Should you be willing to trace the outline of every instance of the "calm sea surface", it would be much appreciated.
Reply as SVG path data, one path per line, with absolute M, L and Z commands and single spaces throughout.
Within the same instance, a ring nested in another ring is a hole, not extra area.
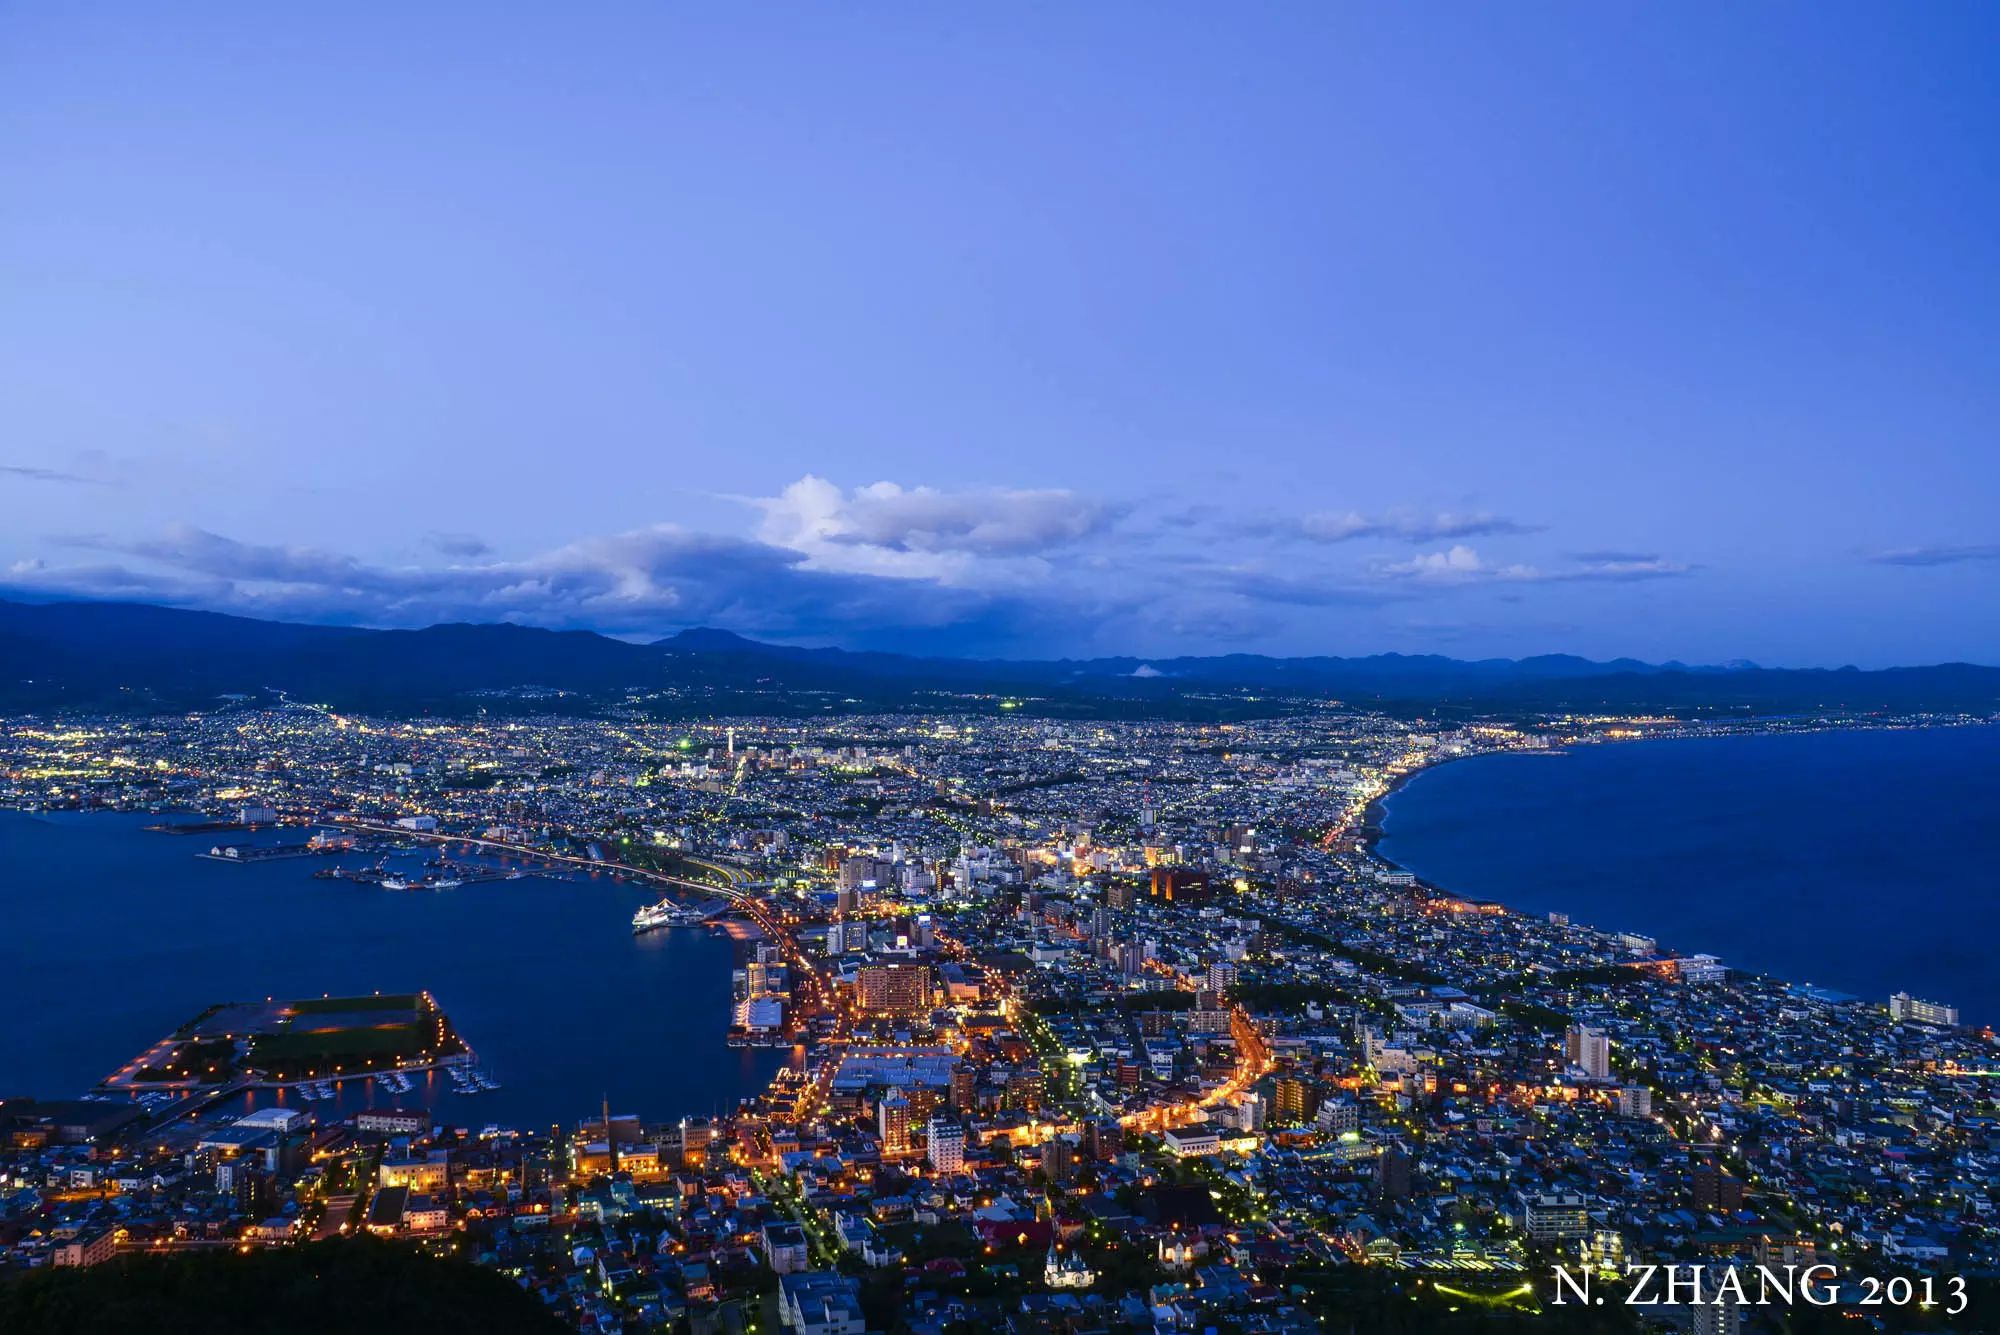
M 1531 912 L 1562 911 L 1578 923 L 1654 936 L 1666 947 L 1718 954 L 1729 964 L 1882 1000 L 1898 989 L 1959 1006 L 1967 1023 L 2000 1020 L 2000 726 L 1974 728 L 1752 736 L 1591 746 L 1560 756 L 1505 755 L 1452 762 L 1419 775 L 1386 802 L 1382 854 L 1436 885 Z
M 304 1103 L 312 1111 L 425 1104 L 455 1125 L 570 1123 L 594 1112 L 607 1092 L 615 1109 L 660 1119 L 722 1111 L 761 1089 L 787 1054 L 725 1045 L 735 945 L 707 929 L 675 929 L 634 938 L 628 920 L 647 893 L 603 879 L 526 877 L 431 892 L 396 892 L 312 875 L 337 860 L 310 858 L 237 866 L 198 859 L 215 838 L 146 833 L 155 816 L 0 813 L 0 962 L 10 1013 L 0 1028 L 0 1093 L 71 1098 L 209 1004 L 223 1000 L 424 990 L 432 992 L 502 1089 L 473 1096 L 455 1094 L 440 1076 L 399 1097 L 364 1081 L 343 1084 L 340 1103 Z

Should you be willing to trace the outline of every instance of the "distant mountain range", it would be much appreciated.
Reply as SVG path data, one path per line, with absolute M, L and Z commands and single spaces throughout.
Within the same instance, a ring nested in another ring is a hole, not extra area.
M 637 694 L 662 711 L 824 712 L 865 708 L 992 708 L 995 696 L 1015 696 L 1033 711 L 1082 715 L 1228 716 L 1270 711 L 1302 698 L 1334 699 L 1402 712 L 1523 712 L 1650 709 L 1710 713 L 1937 711 L 1985 713 L 2000 711 L 2000 668 L 1961 664 L 1870 670 L 1770 669 L 1747 663 L 1701 666 L 1554 655 L 1468 661 L 1433 655 L 1283 658 L 1252 654 L 1040 660 L 980 660 L 780 646 L 705 627 L 641 645 L 582 631 L 551 631 L 504 624 L 445 624 L 418 630 L 379 630 L 284 623 L 140 604 L 74 602 L 39 604 L 0 601 L 0 709 L 183 709 L 229 695 L 270 696 L 389 712 L 487 709 L 596 709 Z

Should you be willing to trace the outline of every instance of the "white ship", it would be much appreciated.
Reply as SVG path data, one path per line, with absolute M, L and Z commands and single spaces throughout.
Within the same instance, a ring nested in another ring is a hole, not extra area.
M 381 888 L 394 891 L 420 890 L 441 890 L 459 887 L 463 884 L 462 879 L 449 877 L 438 879 L 431 879 L 427 877 L 410 878 L 399 876 L 387 876 L 380 880 L 379 884 Z
M 659 928 L 674 926 L 694 926 L 706 921 L 715 911 L 714 905 L 688 907 L 680 905 L 671 900 L 663 900 L 658 903 L 641 909 L 633 916 L 634 933 L 642 933 Z

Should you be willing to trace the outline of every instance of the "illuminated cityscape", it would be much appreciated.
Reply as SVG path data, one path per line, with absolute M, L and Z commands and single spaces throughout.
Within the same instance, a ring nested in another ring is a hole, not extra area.
M 1207 3 L 445 4 L 0 4 L 0 1335 L 2000 1335 L 2000 17 L 2000 4 Z
M 567 1124 L 460 1126 L 412 1077 L 469 1095 L 504 1085 L 429 995 L 261 1002 L 225 997 L 86 1091 L 8 1091 L 0 1195 L 7 1258 L 26 1265 L 88 1266 L 124 1253 L 279 1247 L 360 1232 L 479 1260 L 582 1329 L 781 1324 L 807 1332 L 996 1321 L 1297 1330 L 1392 1301 L 1530 1314 L 1546 1310 L 1550 1263 L 1617 1268 L 1629 1257 L 1801 1264 L 1817 1256 L 1924 1275 L 1994 1264 L 2000 1231 L 1987 1223 L 1992 1041 L 1938 1002 L 1859 999 L 1750 974 L 1632 933 L 1514 912 L 1427 886 L 1372 852 L 1375 802 L 1412 773 L 1472 754 L 1569 748 L 1741 727 L 1613 716 L 1445 727 L 1303 701 L 1290 716 L 1231 724 L 1049 720 L 1022 711 L 660 723 L 644 717 L 394 721 L 300 706 L 7 726 L 0 739 L 1 796 L 16 809 L 145 811 L 156 839 L 353 882 L 352 893 L 468 896 L 521 873 L 564 877 L 579 906 L 652 888 L 664 908 L 632 931 L 727 933 L 738 959 L 730 1009 L 703 1021 L 730 1044 L 783 1050 L 771 1085 L 727 1112 L 625 1107 L 576 1088 Z M 326 1102 L 360 1088 L 368 1107 Z

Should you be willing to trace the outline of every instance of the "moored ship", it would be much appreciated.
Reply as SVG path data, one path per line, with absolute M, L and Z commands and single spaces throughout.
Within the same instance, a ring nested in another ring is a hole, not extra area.
M 695 926 L 705 921 L 716 912 L 716 905 L 684 906 L 670 900 L 663 900 L 656 904 L 641 908 L 633 917 L 633 929 L 636 934 L 671 926 Z

